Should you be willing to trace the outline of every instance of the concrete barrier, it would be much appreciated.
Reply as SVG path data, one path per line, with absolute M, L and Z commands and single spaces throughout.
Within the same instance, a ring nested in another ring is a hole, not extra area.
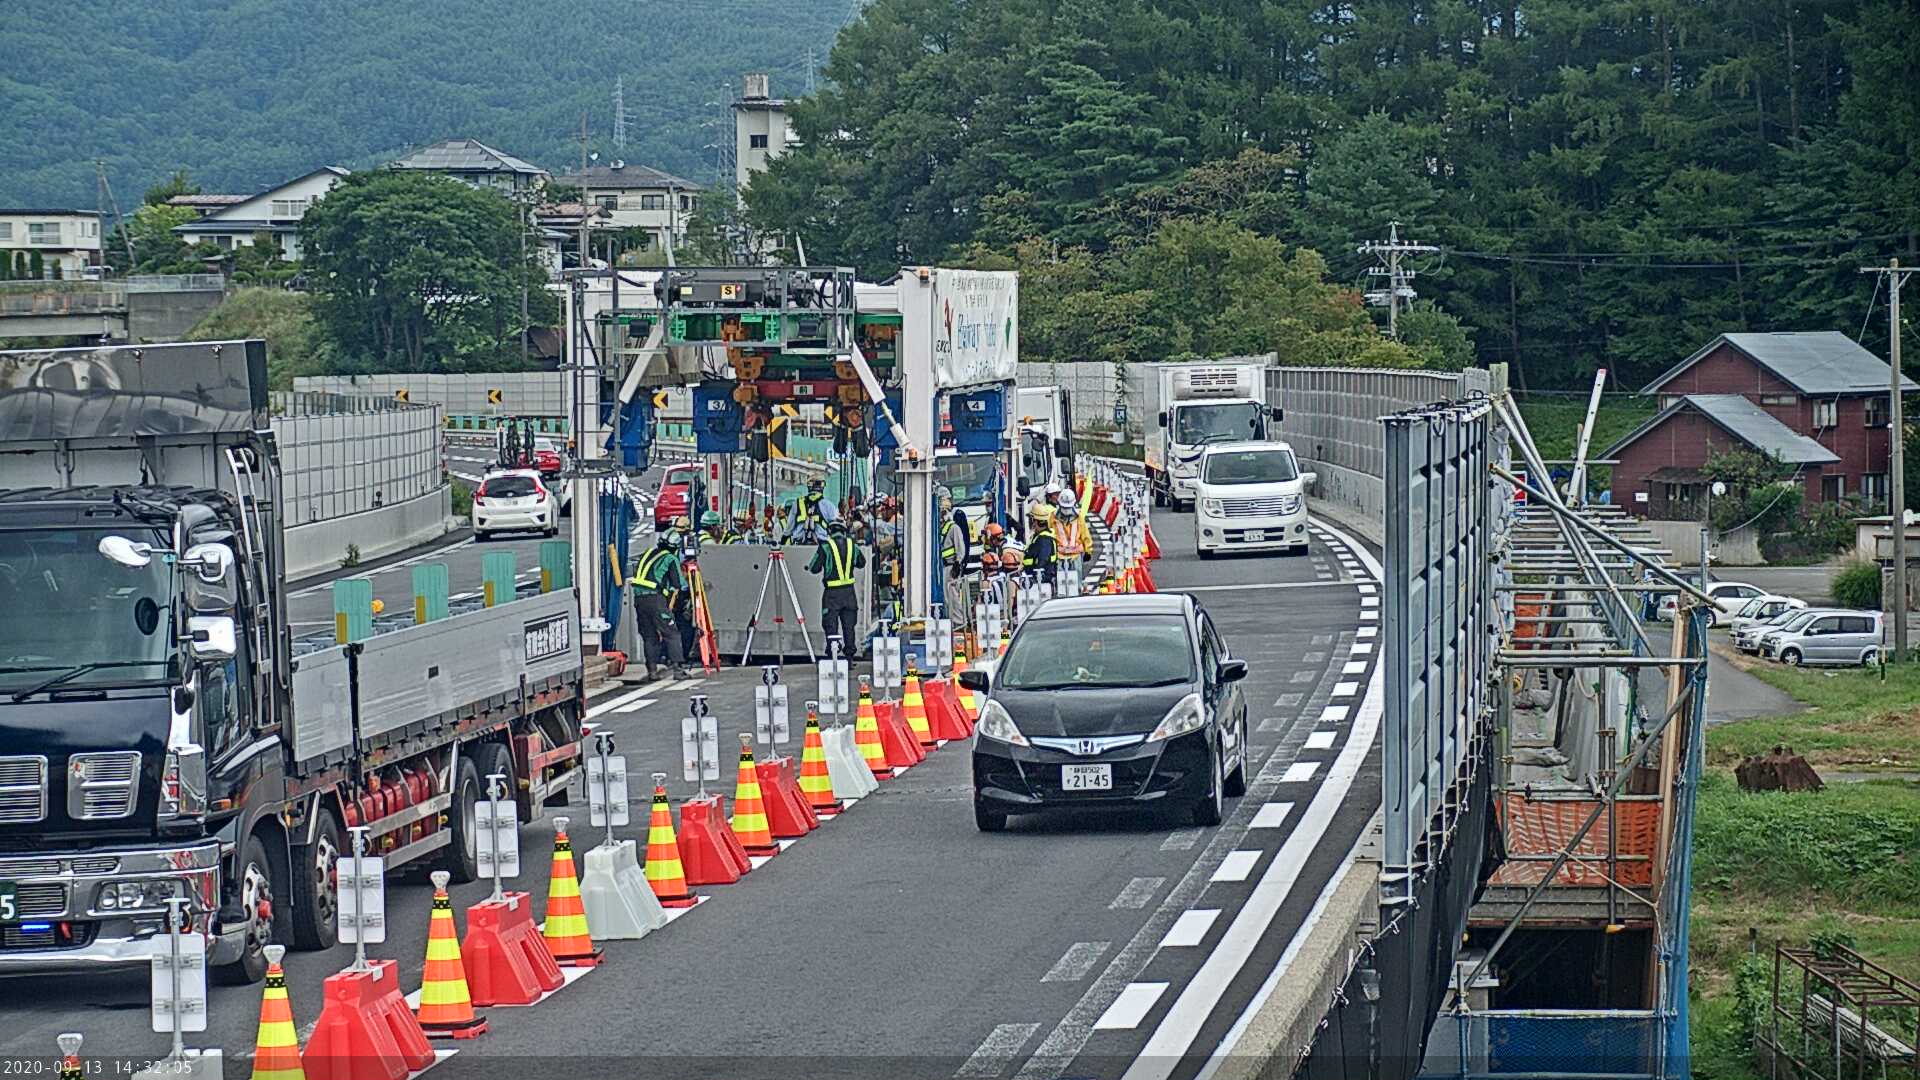
M 340 567 L 349 545 L 357 546 L 360 560 L 371 560 L 422 544 L 446 534 L 461 524 L 451 516 L 450 489 L 444 485 L 422 496 L 373 509 L 287 528 L 285 535 L 285 575 L 290 581 Z

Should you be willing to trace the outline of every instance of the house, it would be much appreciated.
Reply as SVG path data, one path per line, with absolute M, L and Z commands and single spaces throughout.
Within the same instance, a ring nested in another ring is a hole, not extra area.
M 198 217 L 205 217 L 214 212 L 247 200 L 249 196 L 238 194 L 178 194 L 170 197 L 165 205 L 192 209 Z
M 0 209 L 0 258 L 6 259 L 8 268 L 28 265 L 21 260 L 36 253 L 40 256 L 42 277 L 76 278 L 84 268 L 100 265 L 101 241 L 101 215 L 95 211 L 67 209 Z
M 413 152 L 391 163 L 392 168 L 437 172 L 476 187 L 495 190 L 508 194 L 537 191 L 549 180 L 549 172 L 524 160 L 471 139 L 459 139 L 441 142 Z
M 606 212 L 606 218 L 593 226 L 620 229 L 644 229 L 642 249 L 658 248 L 670 234 L 676 246 L 684 240 L 687 224 L 702 189 L 700 184 L 650 167 L 617 160 L 608 165 L 594 165 L 581 172 L 559 177 L 557 183 L 579 187 L 584 202 Z
M 227 250 L 254 245 L 258 236 L 270 236 L 284 260 L 299 261 L 301 253 L 298 231 L 300 221 L 311 206 L 350 173 L 345 168 L 326 166 L 264 191 L 209 210 L 197 219 L 175 227 L 172 231 L 189 244 L 208 242 Z
M 557 278 L 572 254 L 572 265 L 578 265 L 577 252 L 580 245 L 580 234 L 583 222 L 589 230 L 608 228 L 611 220 L 611 211 L 589 203 L 567 202 L 537 206 L 533 213 L 533 222 L 540 245 L 540 257 L 549 274 Z
M 1868 503 L 1884 503 L 1888 495 L 1890 365 L 1839 332 L 1724 333 L 1647 385 L 1641 393 L 1657 397 L 1662 411 L 1604 453 L 1620 462 L 1613 469 L 1614 501 L 1655 517 L 1668 501 L 1687 502 L 1687 485 L 1699 485 L 1698 467 L 1703 464 L 1710 444 L 1723 452 L 1733 443 L 1777 452 L 1798 470 L 1810 504 L 1855 496 Z M 1909 391 L 1920 388 L 1910 380 L 1902 380 Z
M 787 112 L 788 101 L 769 97 L 769 77 L 765 74 L 748 74 L 743 77 L 743 98 L 732 103 L 736 128 L 735 160 L 736 164 L 736 192 L 744 190 L 754 174 L 764 170 L 772 160 L 780 156 L 797 141 L 792 135 Z

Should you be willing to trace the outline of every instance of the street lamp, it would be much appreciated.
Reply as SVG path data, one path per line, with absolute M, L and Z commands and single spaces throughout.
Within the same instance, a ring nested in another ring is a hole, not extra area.
M 1717 496 L 1724 496 L 1728 490 L 1724 482 L 1714 481 L 1708 488 L 1700 535 L 1700 587 L 1704 591 L 1708 583 L 1711 545 L 1711 513 L 1712 499 Z

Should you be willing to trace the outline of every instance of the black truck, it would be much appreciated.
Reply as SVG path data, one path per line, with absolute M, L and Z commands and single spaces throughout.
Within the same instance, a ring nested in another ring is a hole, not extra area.
M 0 352 L 0 974 L 144 963 L 163 936 L 167 897 L 189 896 L 196 929 L 209 934 L 209 966 L 225 981 L 250 982 L 264 975 L 266 943 L 323 949 L 336 941 L 335 865 L 349 827 L 367 825 L 372 849 L 393 867 L 428 861 L 467 881 L 477 876 L 473 812 L 488 773 L 507 773 L 524 821 L 559 799 L 581 765 L 585 706 L 577 597 L 571 590 L 516 598 L 422 624 L 384 619 L 371 636 L 347 644 L 295 638 L 287 621 L 279 463 L 270 415 L 263 341 L 221 342 Z

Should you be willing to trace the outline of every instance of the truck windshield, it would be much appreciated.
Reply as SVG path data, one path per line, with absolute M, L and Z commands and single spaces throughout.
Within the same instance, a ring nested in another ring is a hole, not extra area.
M 1292 481 L 1299 476 L 1291 451 L 1281 449 L 1265 450 L 1229 451 L 1215 450 L 1206 456 L 1203 479 L 1205 483 L 1223 485 L 1258 484 Z
M 59 681 L 64 689 L 144 681 L 163 675 L 172 647 L 168 612 L 172 602 L 170 572 L 157 555 L 145 568 L 124 568 L 98 552 L 99 540 L 114 532 L 163 551 L 166 542 L 158 532 L 120 529 L 43 529 L 35 530 L 0 530 L 0 610 L 14 617 L 0 619 L 0 690 L 18 692 L 86 664 L 90 667 Z
M 1180 405 L 1175 409 L 1174 441 L 1185 446 L 1215 441 L 1254 439 L 1264 434 L 1261 421 L 1263 410 L 1259 403 L 1243 402 Z
M 989 454 L 940 455 L 935 462 L 935 484 L 948 488 L 956 506 L 986 503 L 989 499 L 997 471 L 996 456 Z M 898 491 L 902 482 L 894 465 L 884 465 L 875 472 L 876 491 Z

